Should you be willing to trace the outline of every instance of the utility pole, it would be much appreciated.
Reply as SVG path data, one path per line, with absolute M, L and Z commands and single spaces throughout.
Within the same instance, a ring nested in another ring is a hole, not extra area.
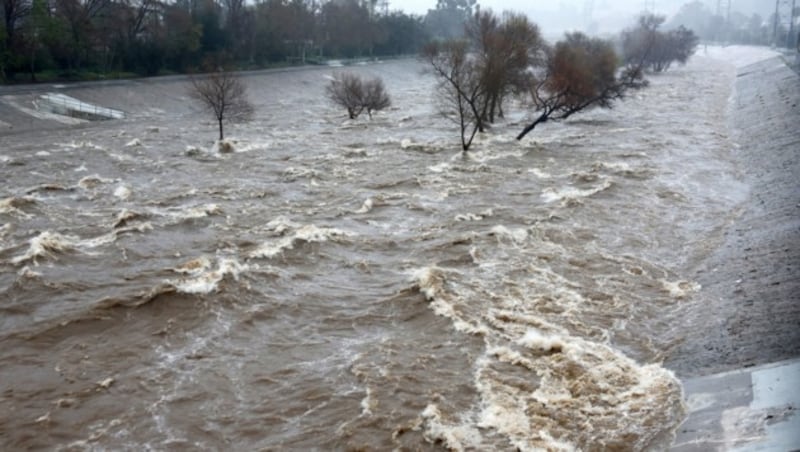
M 789 14 L 790 21 L 789 22 L 789 27 L 787 36 L 786 47 L 791 50 L 794 46 L 791 44 L 795 44 L 794 40 L 795 38 L 794 34 L 795 12 L 795 0 L 792 0 L 791 8 Z
M 794 35 L 795 31 L 795 14 L 796 0 L 776 0 L 773 29 L 773 46 L 779 46 L 779 32 L 787 32 L 784 45 L 789 49 L 793 48 L 793 44 L 796 44 Z M 786 26 L 784 29 L 784 23 Z
M 780 0 L 776 0 L 775 5 L 774 21 L 773 34 L 773 46 L 777 46 L 777 41 L 778 37 L 777 35 L 779 19 L 779 4 Z

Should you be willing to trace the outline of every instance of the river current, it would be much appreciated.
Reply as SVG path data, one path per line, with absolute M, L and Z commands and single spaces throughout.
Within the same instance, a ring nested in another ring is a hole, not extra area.
M 394 105 L 374 118 L 350 121 L 322 97 L 333 68 L 246 76 L 256 115 L 253 122 L 228 128 L 234 152 L 220 153 L 212 144 L 216 127 L 189 101 L 184 81 L 144 81 L 70 91 L 65 94 L 126 111 L 128 119 L 0 136 L 0 447 L 4 450 L 509 450 L 643 450 L 667 448 L 685 413 L 681 382 L 661 365 L 681 341 L 681 318 L 700 286 L 690 279 L 691 268 L 710 251 L 747 193 L 732 164 L 726 115 L 736 70 L 731 64 L 698 55 L 685 66 L 650 78 L 652 84 L 609 109 L 589 111 L 563 123 L 543 124 L 521 143 L 512 138 L 524 125 L 525 113 L 516 108 L 464 153 L 459 152 L 457 126 L 436 112 L 433 80 L 416 61 L 385 62 L 352 70 L 383 77 Z

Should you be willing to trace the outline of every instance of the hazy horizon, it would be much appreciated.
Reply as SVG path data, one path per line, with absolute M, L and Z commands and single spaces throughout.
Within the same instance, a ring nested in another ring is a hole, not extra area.
M 585 29 L 588 23 L 585 11 L 586 6 L 593 4 L 590 22 L 596 23 L 596 31 L 603 33 L 615 32 L 631 24 L 639 14 L 645 10 L 646 4 L 653 12 L 670 17 L 677 13 L 683 4 L 691 3 L 691 0 L 654 0 L 646 2 L 642 0 L 560 0 L 547 2 L 524 0 L 479 0 L 478 4 L 483 8 L 498 12 L 507 11 L 515 11 L 524 13 L 544 28 L 545 33 L 552 34 L 574 29 Z M 437 0 L 389 0 L 389 10 L 401 10 L 407 13 L 425 15 L 429 9 L 435 8 Z M 749 16 L 756 12 L 766 19 L 774 7 L 761 0 L 731 0 L 731 10 Z M 717 1 L 706 0 L 700 1 L 713 13 L 717 7 Z

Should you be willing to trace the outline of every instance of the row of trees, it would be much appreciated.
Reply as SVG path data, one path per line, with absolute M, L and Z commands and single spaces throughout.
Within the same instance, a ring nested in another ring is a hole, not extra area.
M 514 99 L 533 112 L 532 119 L 516 137 L 521 139 L 544 122 L 562 120 L 592 107 L 611 108 L 614 101 L 623 98 L 627 92 L 647 85 L 642 73 L 647 69 L 665 71 L 673 61 L 684 63 L 695 50 L 697 39 L 689 30 L 684 29 L 663 33 L 658 30 L 665 18 L 651 15 L 643 16 L 635 27 L 622 33 L 624 59 L 616 54 L 614 42 L 589 37 L 581 33 L 568 33 L 563 40 L 551 45 L 542 38 L 539 28 L 524 15 L 505 13 L 500 17 L 489 10 L 478 10 L 466 25 L 466 39 L 453 39 L 434 42 L 425 47 L 423 56 L 437 79 L 441 111 L 459 125 L 462 150 L 468 150 L 476 134 L 484 131 L 503 116 L 506 100 Z
M 664 32 L 659 29 L 666 19 L 664 16 L 650 15 L 644 15 L 639 18 L 637 27 L 622 31 L 621 42 L 625 63 L 629 65 L 641 65 L 655 72 L 662 72 L 666 70 L 675 62 L 684 64 L 695 51 L 698 43 L 698 37 L 690 30 L 682 26 Z
M 334 58 L 416 53 L 428 37 L 424 18 L 402 13 L 376 10 L 376 0 L 268 0 L 253 2 L 242 0 L 0 0 L 2 6 L 0 28 L 0 77 L 3 81 L 18 78 L 32 79 L 43 71 L 55 71 L 66 77 L 71 73 L 90 71 L 102 74 L 122 71 L 150 75 L 165 71 L 183 72 L 199 66 L 211 56 L 215 61 L 227 60 L 241 67 L 254 67 L 274 62 L 303 61 L 321 57 Z
M 615 100 L 623 98 L 628 91 L 646 86 L 643 73 L 646 68 L 663 72 L 674 60 L 683 64 L 694 51 L 697 39 L 692 32 L 682 28 L 665 33 L 658 30 L 665 18 L 651 15 L 642 16 L 636 27 L 623 32 L 624 68 L 611 41 L 588 37 L 581 33 L 568 33 L 564 39 L 552 45 L 544 40 L 537 25 L 521 14 L 509 13 L 497 16 L 490 10 L 477 10 L 465 25 L 465 38 L 433 41 L 425 47 L 421 57 L 429 63 L 437 80 L 441 111 L 459 124 L 462 149 L 467 152 L 477 132 L 483 132 L 499 118 L 503 118 L 506 99 L 517 100 L 533 111 L 532 120 L 516 137 L 522 139 L 542 122 L 562 120 L 591 107 L 611 108 Z M 213 72 L 203 78 L 192 77 L 191 94 L 218 122 L 220 141 L 224 138 L 224 122 L 248 120 L 253 112 L 245 87 L 237 75 L 217 64 Z M 341 73 L 333 77 L 326 89 L 327 98 L 346 109 L 351 120 L 365 110 L 372 117 L 372 112 L 388 107 L 391 102 L 380 77 L 365 81 L 353 73 Z

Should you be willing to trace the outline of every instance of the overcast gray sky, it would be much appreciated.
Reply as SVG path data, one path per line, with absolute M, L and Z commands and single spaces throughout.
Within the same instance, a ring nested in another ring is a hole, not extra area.
M 598 24 L 600 32 L 613 32 L 632 24 L 638 14 L 644 10 L 646 3 L 653 6 L 656 13 L 670 16 L 676 13 L 682 5 L 692 0 L 596 0 L 477 0 L 482 8 L 489 8 L 497 12 L 511 10 L 525 13 L 547 33 L 558 33 L 572 29 L 583 29 L 586 22 L 584 12 L 585 5 L 593 3 L 592 20 Z M 737 10 L 747 15 L 757 12 L 766 17 L 774 6 L 774 0 L 731 0 L 732 10 Z M 389 0 L 389 5 L 392 10 L 401 9 L 406 12 L 423 15 L 436 6 L 436 0 Z M 712 12 L 716 10 L 717 0 L 702 1 Z

